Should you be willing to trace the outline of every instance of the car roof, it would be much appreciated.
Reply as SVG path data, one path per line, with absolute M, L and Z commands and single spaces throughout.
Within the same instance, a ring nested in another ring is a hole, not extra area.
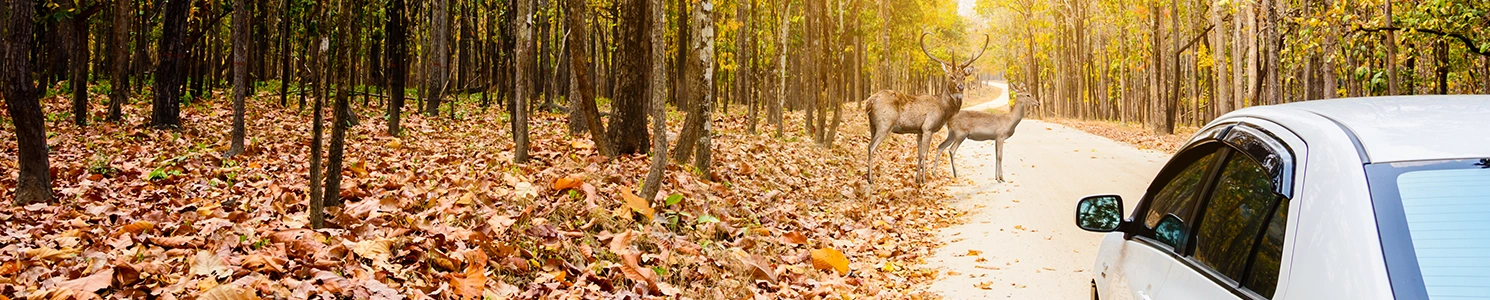
M 1307 113 L 1330 119 L 1356 138 L 1369 163 L 1490 157 L 1490 135 L 1483 130 L 1490 129 L 1490 95 L 1434 95 L 1357 98 L 1307 101 L 1271 106 L 1258 107 L 1254 114 L 1265 115 L 1272 113 Z

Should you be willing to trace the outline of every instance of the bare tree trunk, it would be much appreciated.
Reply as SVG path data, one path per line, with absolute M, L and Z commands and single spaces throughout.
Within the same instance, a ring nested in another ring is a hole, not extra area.
M 1395 31 L 1385 31 L 1386 59 L 1385 63 L 1388 70 L 1388 90 L 1387 95 L 1399 95 L 1400 78 L 1397 63 L 1397 45 Z M 1395 27 L 1393 18 L 1392 7 L 1393 1 L 1384 1 L 1383 8 L 1386 27 Z
M 662 28 L 652 28 L 647 4 L 647 0 L 627 0 L 620 7 L 620 33 L 616 36 L 619 41 L 617 57 L 619 65 L 618 87 L 613 106 L 611 122 L 607 126 L 608 134 L 614 145 L 617 155 L 645 153 L 648 149 L 647 108 L 649 94 L 652 88 L 663 88 L 651 85 L 649 70 L 652 66 L 646 59 L 632 59 L 638 57 L 644 57 L 653 51 L 652 30 L 662 31 Z M 653 133 L 659 135 L 665 135 L 666 131 Z
M 129 67 L 131 60 L 129 56 L 129 38 L 133 2 L 129 0 L 116 0 L 113 4 L 114 11 L 112 29 L 111 55 L 113 60 L 111 67 L 111 88 L 109 110 L 107 121 L 117 122 L 122 120 L 122 104 L 128 101 L 130 93 Z
M 246 77 L 248 72 L 247 68 L 248 34 L 249 12 L 245 9 L 244 0 L 233 0 L 232 41 L 233 103 L 233 110 L 230 149 L 223 156 L 232 157 L 244 152 L 244 108 L 244 99 L 248 94 Z
M 154 92 L 155 96 L 152 105 L 151 126 L 159 129 L 180 127 L 180 98 L 185 77 L 184 62 L 187 44 L 186 29 L 189 4 L 189 0 L 163 0 L 165 7 L 164 22 L 158 48 L 160 61 L 154 74 Z
M 697 141 L 694 165 L 705 180 L 710 180 L 710 174 L 712 158 L 711 154 L 712 150 L 711 138 L 712 132 L 712 112 L 715 107 L 717 95 L 715 65 L 714 61 L 715 53 L 715 29 L 712 14 L 714 5 L 712 0 L 699 0 L 700 4 L 693 7 L 693 21 L 701 27 L 697 36 L 695 57 L 698 62 L 701 75 L 696 84 L 705 95 L 701 100 L 699 112 L 702 120 L 700 136 Z
M 1247 80 L 1246 91 L 1243 101 L 1252 101 L 1254 106 L 1261 103 L 1258 98 L 1259 93 L 1258 88 L 1261 82 L 1259 75 L 1259 45 L 1262 45 L 1259 41 L 1257 23 L 1255 11 L 1257 7 L 1249 2 L 1242 9 L 1246 26 L 1246 38 L 1242 41 L 1247 47 L 1245 72 Z
M 1215 90 L 1213 103 L 1216 104 L 1216 112 L 1212 118 L 1233 110 L 1231 105 L 1232 99 L 1230 86 L 1231 80 L 1225 66 L 1226 59 L 1225 50 L 1227 44 L 1225 26 L 1222 19 L 1222 12 L 1224 8 L 1219 3 L 1210 9 L 1209 16 L 1211 25 L 1215 27 L 1211 35 L 1211 46 L 1213 63 L 1212 68 L 1214 76 L 1213 86 Z
M 1482 67 L 1481 78 L 1482 83 L 1482 87 L 1481 94 L 1490 94 L 1490 56 L 1481 56 Z
M 310 81 L 315 90 L 312 118 L 312 138 L 311 142 L 309 192 L 310 201 L 308 215 L 313 229 L 324 228 L 324 209 L 325 202 L 322 184 L 323 173 L 322 162 L 322 151 L 324 127 L 323 122 L 324 101 L 326 90 L 325 72 L 322 71 L 323 53 L 328 47 L 327 42 L 321 32 L 323 16 L 324 3 L 317 3 L 307 20 L 314 18 L 317 26 L 306 26 L 307 30 L 306 38 L 315 40 L 312 45 L 307 58 L 309 66 L 308 71 L 313 74 Z
M 583 128 L 588 129 L 595 144 L 600 153 L 608 158 L 614 156 L 595 102 L 591 79 L 588 73 L 591 62 L 584 45 L 588 43 L 587 26 L 585 21 L 588 17 L 589 9 L 584 0 L 565 0 L 567 25 L 573 33 L 568 36 L 566 48 L 569 52 L 571 79 L 575 84 L 571 88 L 571 105 L 577 113 L 572 113 L 571 122 L 584 122 Z
M 774 119 L 776 129 L 775 136 L 779 137 L 783 136 L 784 130 L 784 107 L 785 103 L 787 80 L 787 46 L 786 41 L 789 29 L 789 19 L 787 16 L 790 6 L 789 1 L 781 1 L 781 5 L 776 14 L 780 19 L 778 42 L 776 49 L 779 57 L 778 61 L 779 79 L 778 87 L 772 109 L 772 115 Z
M 531 24 L 533 16 L 533 9 L 531 1 L 525 0 L 517 0 L 517 15 L 518 21 L 515 28 L 517 40 L 515 52 L 516 66 L 516 93 L 513 105 L 509 107 L 515 144 L 514 155 L 514 163 L 522 164 L 527 162 L 529 149 L 528 140 L 528 103 L 534 93 L 531 79 L 534 66 L 533 55 L 533 41 Z M 441 2 L 446 0 L 437 0 Z
M 640 196 L 648 200 L 655 199 L 660 187 L 668 159 L 666 152 L 666 119 L 665 108 L 666 94 L 661 87 L 665 86 L 667 81 L 664 61 L 666 48 L 664 42 L 663 33 L 665 29 L 663 0 L 645 0 L 647 11 L 641 14 L 649 19 L 644 23 L 648 26 L 642 29 L 643 33 L 647 35 L 652 43 L 645 59 L 650 66 L 648 77 L 649 85 L 657 88 L 647 89 L 649 97 L 648 110 L 652 119 L 652 146 L 651 165 L 647 174 Z M 627 4 L 640 5 L 641 0 L 632 0 Z
M 433 117 L 438 115 L 438 110 L 444 95 L 447 82 L 449 57 L 447 47 L 449 40 L 449 30 L 448 21 L 449 17 L 448 6 L 448 0 L 434 0 L 431 10 L 432 18 L 430 42 L 432 55 L 426 85 L 429 91 L 421 91 L 425 99 L 425 114 Z M 530 5 L 527 1 L 520 1 L 519 6 Z M 525 151 L 517 150 L 523 154 L 525 162 Z M 518 26 L 526 26 L 522 24 Z
M 1245 41 L 1243 32 L 1246 30 L 1244 19 L 1249 15 L 1245 11 L 1247 7 L 1234 1 L 1232 5 L 1238 5 L 1232 21 L 1231 34 L 1231 51 L 1230 55 L 1232 76 L 1231 88 L 1230 92 L 1232 93 L 1231 106 L 1234 109 L 1240 109 L 1245 107 L 1246 92 L 1244 82 L 1244 59 L 1248 51 L 1245 45 Z
M 280 33 L 280 65 L 281 69 L 280 76 L 280 106 L 285 107 L 288 103 L 288 85 L 292 82 L 291 59 L 291 52 L 289 38 L 291 34 L 290 27 L 290 15 L 292 4 L 290 0 L 283 0 L 281 10 L 281 18 L 278 22 L 281 24 Z
M 19 173 L 16 183 L 14 198 L 16 206 L 22 206 L 33 203 L 49 203 L 53 201 L 45 127 L 43 112 L 38 97 L 37 89 L 31 77 L 32 65 L 30 54 L 33 38 L 33 19 L 36 2 L 29 0 L 10 0 L 6 2 L 9 12 L 5 24 L 8 30 L 0 47 L 0 80 L 8 113 L 15 127 Z
M 388 115 L 388 134 L 392 136 L 400 136 L 400 125 L 401 113 L 405 100 L 405 81 L 408 67 L 407 62 L 407 31 L 406 4 L 405 0 L 391 0 L 385 32 L 389 32 L 389 39 L 386 44 L 388 56 L 387 63 L 388 71 L 385 76 L 385 80 L 389 82 L 389 90 L 390 102 L 387 107 Z

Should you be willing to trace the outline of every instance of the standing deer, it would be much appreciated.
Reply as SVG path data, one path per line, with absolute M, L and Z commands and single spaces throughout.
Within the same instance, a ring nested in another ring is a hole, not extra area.
M 967 139 L 978 141 L 994 140 L 996 149 L 996 181 L 1003 182 L 1001 166 L 1003 145 L 1005 141 L 1013 135 L 1017 126 L 1024 116 L 1026 109 L 1031 106 L 1038 107 L 1041 103 L 1026 93 L 1019 93 L 1014 106 L 1008 114 L 997 114 L 980 111 L 964 110 L 952 117 L 947 126 L 949 132 L 945 141 L 939 145 L 933 163 L 932 169 L 936 169 L 939 164 L 939 159 L 942 152 L 950 147 L 949 157 L 955 179 L 957 173 L 955 165 L 955 155 L 962 142 Z
M 943 61 L 930 54 L 925 46 L 924 39 L 930 33 L 923 33 L 920 38 L 920 46 L 926 56 L 941 65 L 946 77 L 941 89 L 937 94 L 913 96 L 890 90 L 884 90 L 876 93 L 866 100 L 866 109 L 872 133 L 871 141 L 868 146 L 868 164 L 865 176 L 868 183 L 872 185 L 872 173 L 876 148 L 889 133 L 904 134 L 916 134 L 918 138 L 917 174 L 916 182 L 921 185 L 925 180 L 925 160 L 929 144 L 934 133 L 940 130 L 961 108 L 966 77 L 971 73 L 970 65 L 982 55 L 988 44 L 989 38 L 985 34 L 985 43 L 971 59 L 958 65 L 954 56 L 952 62 Z

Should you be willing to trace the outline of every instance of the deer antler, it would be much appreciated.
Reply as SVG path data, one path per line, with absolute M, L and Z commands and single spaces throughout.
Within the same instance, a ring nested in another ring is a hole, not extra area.
M 920 45 L 923 52 L 926 56 L 932 60 L 937 62 L 943 65 L 953 65 L 939 59 L 934 56 L 926 49 L 924 41 L 925 37 L 930 34 L 928 32 L 924 32 L 920 37 Z
M 985 33 L 985 42 L 977 54 L 963 64 L 961 67 L 966 67 L 970 65 L 978 59 L 984 53 L 989 42 L 989 36 Z

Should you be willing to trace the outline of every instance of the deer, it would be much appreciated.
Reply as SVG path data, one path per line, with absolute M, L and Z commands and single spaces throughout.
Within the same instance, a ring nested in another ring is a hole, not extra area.
M 964 110 L 957 113 L 948 122 L 948 133 L 946 139 L 938 145 L 932 169 L 936 169 L 939 164 L 941 154 L 950 148 L 949 158 L 954 177 L 956 179 L 955 155 L 961 143 L 968 138 L 977 141 L 993 140 L 996 148 L 995 171 L 995 179 L 999 182 L 1003 182 L 1001 163 L 1004 142 L 1014 134 L 1017 126 L 1023 118 L 1028 107 L 1038 107 L 1042 103 L 1025 93 L 1018 93 L 1015 103 L 1008 114 L 998 114 L 980 111 Z
M 990 38 L 985 34 L 985 41 L 976 54 L 966 62 L 958 64 L 954 55 L 951 62 L 940 60 L 926 49 L 925 38 L 930 33 L 923 33 L 919 40 L 923 54 L 942 67 L 945 75 L 945 80 L 937 93 L 930 95 L 911 95 L 891 90 L 883 90 L 875 93 L 865 100 L 865 107 L 871 131 L 871 141 L 868 145 L 868 157 L 865 178 L 869 186 L 873 185 L 872 171 L 874 166 L 876 149 L 890 133 L 901 134 L 916 134 L 918 143 L 916 184 L 925 184 L 925 160 L 929 145 L 934 134 L 941 129 L 961 109 L 966 78 L 971 72 L 970 64 L 982 56 Z

